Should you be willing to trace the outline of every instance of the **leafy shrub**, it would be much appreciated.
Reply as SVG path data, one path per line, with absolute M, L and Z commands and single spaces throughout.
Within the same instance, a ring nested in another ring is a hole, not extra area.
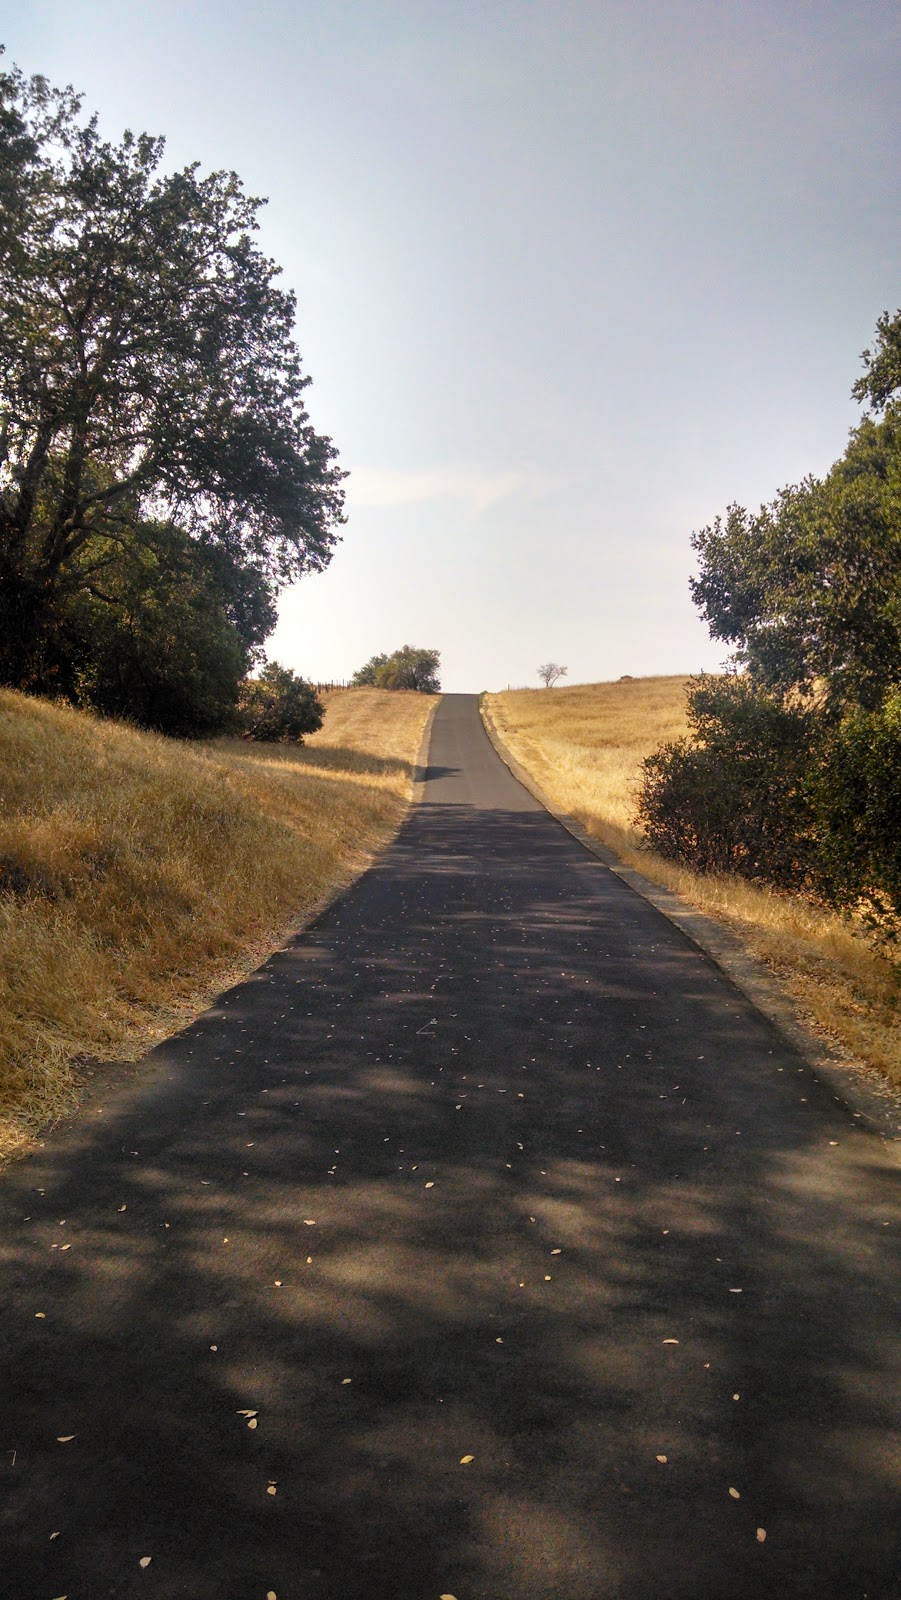
M 66 694 L 74 703 L 177 737 L 207 736 L 235 727 L 240 684 L 253 662 L 256 644 L 271 626 L 274 609 L 263 585 L 255 592 L 242 569 L 232 569 L 218 553 L 206 550 L 176 529 L 144 525 L 141 542 L 112 558 L 86 546 L 86 579 L 61 604 L 55 642 L 56 692 Z M 103 559 L 102 575 L 91 575 L 91 563 Z
M 325 710 L 312 685 L 274 661 L 263 668 L 258 678 L 246 680 L 241 691 L 240 714 L 244 736 L 258 741 L 303 743 L 303 734 L 316 732 L 322 726 Z
M 817 774 L 814 791 L 819 838 L 818 879 L 823 895 L 835 906 L 861 912 L 880 942 L 896 941 L 901 935 L 901 688 L 894 689 L 875 713 L 856 710 L 848 714 L 836 729 L 827 756 Z
M 644 762 L 638 812 L 650 847 L 698 872 L 735 874 L 784 887 L 801 888 L 809 882 L 816 854 L 809 776 L 818 729 L 812 713 L 755 688 L 745 676 L 693 679 L 687 698 L 692 737 L 666 745 Z

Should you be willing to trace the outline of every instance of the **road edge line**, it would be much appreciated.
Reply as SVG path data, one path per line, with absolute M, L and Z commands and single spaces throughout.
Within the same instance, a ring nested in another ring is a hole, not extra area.
M 663 888 L 620 860 L 614 851 L 589 834 L 574 817 L 557 809 L 540 786 L 504 743 L 483 696 L 479 696 L 480 717 L 493 747 L 512 774 L 560 825 L 630 888 L 659 911 L 726 975 L 750 1002 L 767 1018 L 850 1110 L 855 1111 L 888 1143 L 901 1143 L 901 1098 L 876 1070 L 847 1055 L 838 1055 L 801 1017 L 794 999 L 761 959 L 749 952 L 735 932 L 692 906 L 673 891 Z

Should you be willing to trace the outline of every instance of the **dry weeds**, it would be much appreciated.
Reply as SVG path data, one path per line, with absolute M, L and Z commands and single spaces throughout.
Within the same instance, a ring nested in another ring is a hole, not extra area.
M 852 925 L 803 899 L 760 889 L 739 879 L 702 877 L 679 868 L 642 848 L 642 837 L 634 819 L 641 760 L 660 744 L 686 732 L 684 694 L 687 678 L 679 676 L 540 690 L 516 690 L 486 696 L 485 707 L 503 740 L 557 810 L 567 812 L 626 862 L 711 916 L 726 922 L 779 976 L 810 1023 L 826 1037 L 897 1084 L 901 1083 L 901 1021 L 898 967 L 877 954 Z
M 79 1059 L 132 1059 L 198 1011 L 216 992 L 262 960 L 359 873 L 396 830 L 410 793 L 412 764 L 434 696 L 356 689 L 328 695 L 325 726 L 302 749 L 229 740 L 194 745 L 157 737 L 47 702 L 0 690 L 0 1158 L 23 1145 L 36 1128 L 72 1109 L 78 1095 Z

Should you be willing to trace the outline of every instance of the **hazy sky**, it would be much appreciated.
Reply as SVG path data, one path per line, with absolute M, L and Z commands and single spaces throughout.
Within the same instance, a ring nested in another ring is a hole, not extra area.
M 313 424 L 333 437 L 349 470 L 349 521 L 330 569 L 286 594 L 269 654 L 316 679 L 344 678 L 373 653 L 409 642 L 441 649 L 444 687 L 460 691 L 536 682 L 535 667 L 550 657 L 568 665 L 570 682 L 716 666 L 722 657 L 689 602 L 690 535 L 733 500 L 755 504 L 839 455 L 859 410 L 848 397 L 879 312 L 901 305 L 901 11 L 896 0 L 414 0 L 263 0 L 255 5 L 172 0 L 0 0 L 0 37 L 22 69 L 76 85 L 110 137 L 127 127 L 166 135 L 170 163 L 235 168 L 250 192 L 269 197 L 260 239 L 299 296 L 298 330 Z

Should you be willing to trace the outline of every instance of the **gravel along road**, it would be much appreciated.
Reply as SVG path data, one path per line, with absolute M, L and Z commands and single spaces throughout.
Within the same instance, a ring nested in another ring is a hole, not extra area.
M 379 863 L 305 933 L 148 1060 L 140 1089 L 121 1090 L 1 1180 L 0 1595 L 6 1600 L 601 1600 L 898 1600 L 901 1590 L 898 1418 L 898 1168 L 893 1151 L 846 1108 L 704 955 L 544 812 L 501 763 L 481 728 L 476 697 L 446 695 L 435 719 L 424 797 Z

